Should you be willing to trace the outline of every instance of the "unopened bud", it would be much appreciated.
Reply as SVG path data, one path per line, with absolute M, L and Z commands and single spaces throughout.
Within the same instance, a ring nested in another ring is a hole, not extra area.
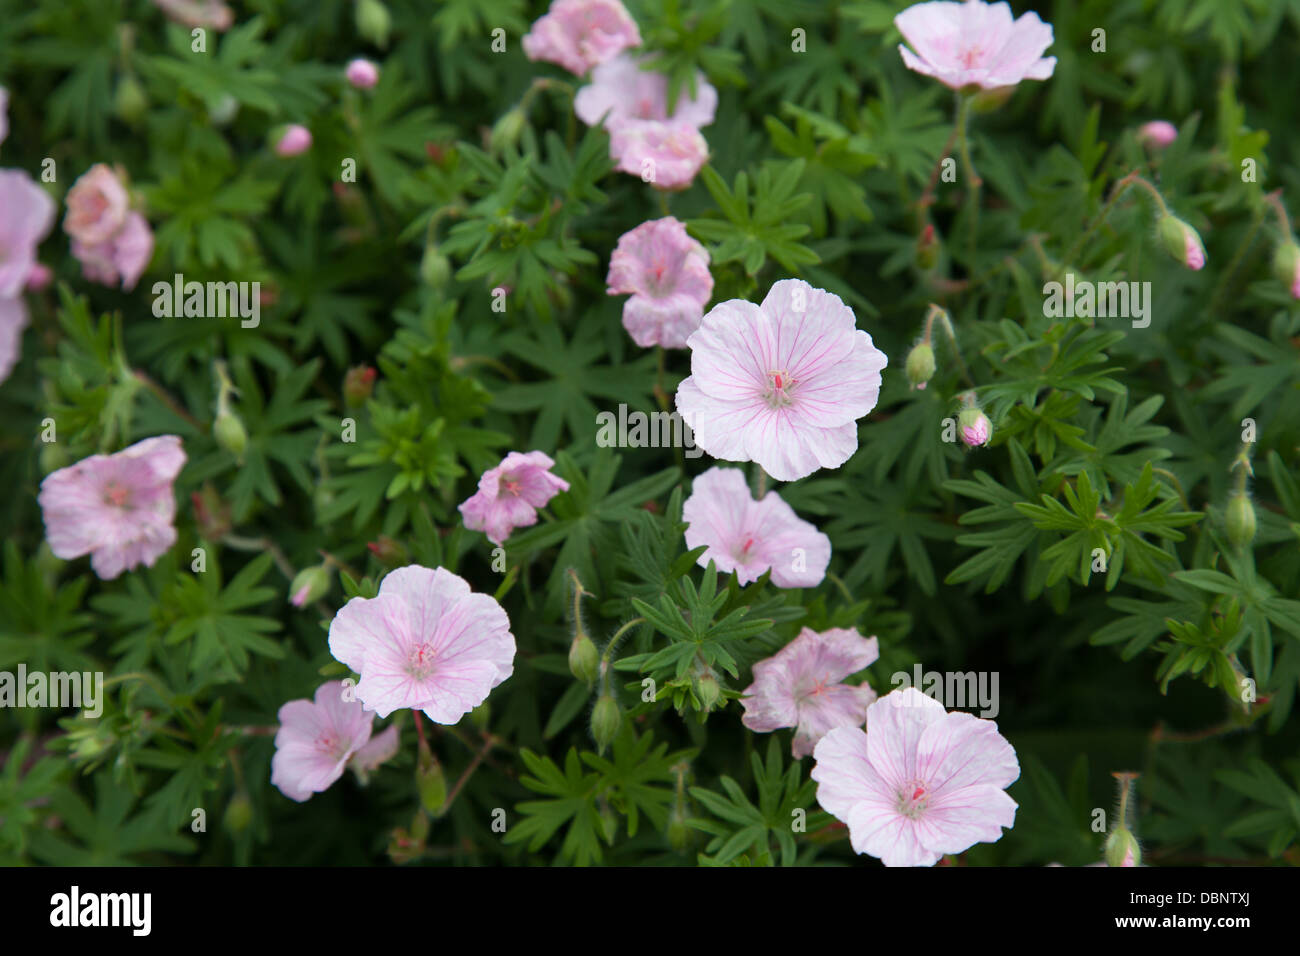
M 593 710 L 591 721 L 591 731 L 601 753 L 610 745 L 617 735 L 621 725 L 622 719 L 618 704 L 614 697 L 607 693 L 599 697 Z
M 685 850 L 689 844 L 690 828 L 686 821 L 685 814 L 679 806 L 671 815 L 667 828 L 667 835 L 670 845 L 677 851 Z
M 324 597 L 328 592 L 330 584 L 330 574 L 326 564 L 321 564 L 304 569 L 297 574 L 291 583 L 289 591 L 289 600 L 294 607 L 301 608 Z
M 446 801 L 447 791 L 446 780 L 439 762 L 426 743 L 422 741 L 418 748 L 416 776 L 417 787 L 422 805 L 427 812 L 434 816 L 439 816 Z M 422 716 L 417 713 L 416 720 L 422 720 Z
M 223 819 L 224 826 L 232 832 L 241 832 L 247 828 L 251 822 L 252 816 L 252 806 L 247 793 L 239 792 L 232 798 L 227 807 Z
M 695 678 L 695 691 L 700 700 L 705 712 L 711 711 L 721 698 L 721 686 L 711 669 L 707 669 Z
M 126 73 L 119 80 L 114 95 L 113 112 L 122 120 L 133 125 L 139 121 L 147 111 L 149 103 L 145 90 L 134 74 Z
M 213 435 L 218 445 L 233 455 L 236 459 L 242 463 L 248 440 L 248 433 L 241 419 L 234 413 L 227 409 L 219 413 L 213 424 Z
M 594 683 L 599 674 L 600 655 L 596 645 L 589 636 L 580 631 L 574 637 L 568 656 L 569 667 L 575 677 L 590 686 Z
M 408 549 L 400 542 L 386 535 L 381 535 L 373 542 L 367 543 L 367 547 L 381 564 L 389 568 L 401 567 L 410 563 Z
M 1105 845 L 1105 859 L 1108 867 L 1135 867 L 1140 865 L 1141 859 L 1141 850 L 1137 840 L 1133 833 L 1124 827 L 1117 827 L 1109 836 Z
M 426 247 L 420 263 L 420 278 L 426 284 L 436 289 L 444 286 L 451 277 L 451 264 L 448 258 L 441 252 L 436 244 L 432 243 Z
M 1206 257 L 1203 244 L 1198 232 L 1186 222 L 1174 216 L 1167 214 L 1159 220 L 1158 229 L 1161 240 L 1172 257 L 1190 269 L 1199 270 L 1205 265 Z
M 1225 522 L 1228 539 L 1236 549 L 1242 550 L 1250 546 L 1256 534 L 1256 516 L 1254 506 L 1245 492 L 1237 492 L 1230 497 L 1226 509 Z
M 358 0 L 355 12 L 355 20 L 358 33 L 365 39 L 382 49 L 387 47 L 391 26 L 391 15 L 385 5 L 379 0 Z
M 927 271 L 933 268 L 938 261 L 939 243 L 934 226 L 927 223 L 918 238 L 915 254 L 916 266 L 923 271 Z
M 365 366 L 356 366 L 349 369 L 345 375 L 343 390 L 346 403 L 352 407 L 360 407 L 368 401 L 372 394 L 377 372 L 373 367 Z
M 934 350 L 928 343 L 923 342 L 913 347 L 906 360 L 906 374 L 910 387 L 923 391 L 935 372 L 936 366 Z
M 1172 123 L 1162 120 L 1155 120 L 1142 125 L 1137 132 L 1137 138 L 1142 144 L 1151 149 L 1162 149 L 1172 144 L 1177 139 L 1177 129 Z
M 1278 246 L 1273 256 L 1273 267 L 1275 276 L 1287 286 L 1293 298 L 1300 299 L 1300 245 L 1293 241 L 1289 241 Z
M 961 434 L 962 441 L 971 448 L 984 446 L 990 441 L 992 433 L 992 426 L 990 421 L 984 413 L 977 407 L 969 407 L 962 410 L 958 417 L 958 424 Z
M 489 139 L 489 144 L 493 152 L 499 152 L 516 144 L 519 140 L 525 124 L 526 118 L 522 109 L 517 105 L 501 116 L 493 126 Z

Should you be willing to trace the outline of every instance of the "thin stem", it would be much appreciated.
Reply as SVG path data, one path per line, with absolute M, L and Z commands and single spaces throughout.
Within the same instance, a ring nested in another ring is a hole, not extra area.
M 1168 208 L 1158 190 L 1141 176 L 1137 169 L 1116 182 L 1112 190 L 1111 195 L 1099 213 L 1097 218 L 1089 228 L 1071 248 L 1063 260 L 1066 264 L 1073 264 L 1077 256 L 1106 219 L 1118 200 L 1129 187 L 1136 184 L 1145 188 L 1155 199 L 1162 214 L 1168 214 Z
M 1209 314 L 1217 314 L 1219 305 L 1238 269 L 1254 244 L 1255 238 L 1265 219 L 1266 212 L 1262 207 L 1256 213 L 1245 238 L 1239 245 L 1236 253 L 1223 272 L 1210 299 L 1211 304 L 1209 310 Z M 1286 223 L 1285 210 L 1281 210 L 1282 221 Z
M 447 813 L 460 792 L 476 769 L 480 766 L 496 743 L 496 737 L 488 737 L 482 748 L 474 757 L 469 765 L 456 782 L 439 812 L 439 816 L 443 816 Z
M 1290 220 L 1284 205 L 1281 201 L 1281 190 L 1279 189 L 1264 195 L 1264 202 L 1272 208 L 1278 219 L 1279 227 L 1285 237 L 1289 239 L 1292 234 L 1292 228 Z
M 135 379 L 153 394 L 171 411 L 200 432 L 206 432 L 210 429 L 206 424 L 201 422 L 190 413 L 170 394 L 144 372 L 137 369 L 133 373 Z
M 969 146 L 968 126 L 973 97 L 959 95 L 957 130 L 958 147 L 969 179 L 967 196 L 968 214 L 970 221 L 969 234 L 969 261 L 972 272 L 978 240 L 978 224 L 979 196 L 982 185 L 982 181 L 972 162 Z

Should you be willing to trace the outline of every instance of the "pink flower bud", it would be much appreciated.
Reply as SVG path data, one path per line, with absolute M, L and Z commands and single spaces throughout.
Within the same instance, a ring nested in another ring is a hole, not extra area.
M 991 438 L 992 430 L 991 422 L 983 412 L 974 406 L 963 409 L 958 418 L 962 441 L 968 446 L 973 448 L 982 446 L 987 444 Z
M 299 155 L 308 150 L 313 142 L 311 132 L 305 127 L 298 124 L 292 124 L 284 130 L 275 146 L 275 151 L 279 156 L 288 158 Z
M 377 84 L 379 77 L 378 67 L 374 63 L 362 58 L 357 58 L 348 63 L 345 72 L 348 82 L 354 87 L 360 89 L 371 89 Z
M 1177 129 L 1169 122 L 1162 120 L 1157 120 L 1145 124 L 1138 129 L 1137 136 L 1140 142 L 1151 148 L 1164 148 L 1173 143 L 1177 137 Z
M 40 292 L 49 286 L 53 277 L 52 269 L 38 262 L 31 267 L 26 279 L 26 290 L 30 292 Z

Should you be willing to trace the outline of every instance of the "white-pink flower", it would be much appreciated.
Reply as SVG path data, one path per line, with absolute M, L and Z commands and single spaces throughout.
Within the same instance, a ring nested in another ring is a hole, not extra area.
M 101 579 L 110 579 L 141 564 L 150 566 L 176 542 L 173 483 L 187 459 L 179 437 L 170 435 L 146 439 L 112 455 L 95 455 L 48 475 L 42 482 L 38 500 L 43 512 L 47 540 L 54 555 L 67 561 L 90 553 L 92 568 Z
M 875 347 L 869 334 L 856 328 L 854 312 L 837 297 L 797 279 L 776 281 L 760 306 L 744 300 L 729 300 L 713 306 L 687 344 L 692 354 L 692 374 L 679 385 L 675 406 L 694 433 L 696 443 L 715 458 L 731 461 L 755 461 L 776 480 L 794 481 L 822 468 L 838 468 L 852 456 L 858 445 L 856 420 L 871 411 L 877 401 L 887 357 Z
M 692 493 L 683 504 L 683 519 L 689 524 L 684 535 L 688 548 L 708 547 L 698 560 L 705 567 L 711 559 L 723 573 L 735 573 L 741 586 L 756 580 L 770 569 L 772 584 L 782 588 L 813 587 L 823 581 L 831 552 L 831 541 L 813 525 L 799 518 L 774 490 L 758 501 L 752 497 L 741 469 L 713 467 L 693 480 Z
M 1017 805 L 1004 791 L 1020 774 L 1015 751 L 993 723 L 962 712 L 946 712 L 942 704 L 909 686 L 886 695 L 868 707 L 866 731 L 844 727 L 830 730 L 815 747 L 812 777 L 818 784 L 817 798 L 821 807 L 848 825 L 853 850 L 879 858 L 887 866 L 931 866 L 944 855 L 959 853 L 978 842 L 996 842 L 1014 824 Z
M 74 240 L 86 246 L 96 246 L 110 240 L 124 227 L 129 209 L 129 196 L 125 186 L 115 171 L 106 164 L 98 163 L 77 179 L 66 196 L 67 212 L 64 221 L 64 231 Z
M 353 598 L 334 616 L 328 636 L 331 654 L 360 675 L 355 694 L 365 707 L 383 717 L 402 707 L 422 710 L 433 722 L 451 725 L 485 701 L 491 690 L 511 675 L 516 648 L 506 611 L 490 596 L 472 592 L 467 582 L 443 568 L 433 569 L 413 565 L 391 571 L 382 581 L 378 595 L 373 599 Z
M 152 0 L 171 21 L 190 27 L 201 27 L 224 31 L 233 24 L 233 13 L 227 5 L 219 0 Z
M 290 701 L 281 707 L 277 716 L 280 726 L 275 737 L 271 782 L 293 801 L 302 802 L 336 783 L 350 764 L 362 778 L 397 751 L 397 728 L 391 726 L 372 741 L 371 737 L 374 714 L 366 711 L 358 700 L 347 692 L 343 681 L 333 681 L 319 686 L 312 701 L 304 699 Z
M 687 188 L 708 159 L 708 144 L 697 128 L 687 121 L 628 120 L 614 127 L 610 133 L 610 152 L 619 170 L 639 177 L 645 182 L 660 190 L 675 191 Z
M 515 528 L 531 526 L 538 521 L 537 510 L 545 506 L 556 494 L 568 490 L 570 484 L 550 472 L 555 462 L 539 450 L 526 453 L 510 452 L 499 465 L 484 473 L 479 480 L 477 492 L 459 506 L 466 528 L 485 532 L 494 544 L 502 544 Z
M 359 89 L 370 89 L 377 85 L 379 78 L 379 71 L 377 66 L 372 62 L 363 58 L 356 58 L 349 62 L 345 69 L 345 76 L 350 85 Z
M 754 682 L 745 690 L 741 703 L 745 711 L 741 723 L 754 732 L 770 732 L 784 728 L 797 727 L 791 751 L 796 759 L 812 753 L 817 742 L 828 732 L 837 727 L 860 727 L 866 720 L 867 708 L 878 696 L 868 684 L 854 686 L 843 683 L 846 678 L 870 665 L 880 657 L 877 638 L 863 638 L 856 629 L 833 628 L 821 633 L 805 627 L 796 638 L 774 656 L 758 662 L 753 667 Z
M 0 298 L 0 384 L 7 380 L 21 354 L 21 344 L 22 334 L 29 321 L 25 304 L 21 298 Z
M 539 18 L 522 39 L 522 47 L 529 60 L 552 62 L 579 76 L 608 61 L 627 48 L 639 46 L 642 42 L 637 25 L 619 0 L 554 0 L 546 14 Z
M 56 202 L 22 169 L 0 169 L 0 298 L 14 298 L 22 291 L 37 262 L 36 257 L 37 248 L 53 226 L 56 210 Z
M 973 85 L 986 90 L 996 90 L 1015 86 L 1025 79 L 1046 80 L 1052 75 L 1057 58 L 1041 56 L 1053 42 L 1053 30 L 1032 11 L 1015 20 L 1007 2 L 989 4 L 976 0 L 961 3 L 939 0 L 914 5 L 900 12 L 893 21 L 910 48 L 900 43 L 899 51 L 906 66 L 912 70 L 935 78 L 956 91 Z
M 647 58 L 624 54 L 596 68 L 589 83 L 577 92 L 574 103 L 575 114 L 590 127 L 603 122 L 611 130 L 630 121 L 681 121 L 698 128 L 711 124 L 714 120 L 718 99 L 717 92 L 702 72 L 696 72 L 694 96 L 687 87 L 680 90 L 673 112 L 668 113 L 668 78 L 663 72 L 642 68 Z
M 621 236 L 612 255 L 606 282 L 609 295 L 631 294 L 623 309 L 623 325 L 637 344 L 643 347 L 685 348 L 688 336 L 698 328 L 713 288 L 707 249 L 687 234 L 686 225 L 671 216 L 643 223 Z
M 74 239 L 71 244 L 71 250 L 80 263 L 86 278 L 109 286 L 120 285 L 125 292 L 133 289 L 152 258 L 154 247 L 154 236 L 143 214 L 131 211 L 127 215 L 121 227 L 114 236 L 103 242 L 88 245 Z

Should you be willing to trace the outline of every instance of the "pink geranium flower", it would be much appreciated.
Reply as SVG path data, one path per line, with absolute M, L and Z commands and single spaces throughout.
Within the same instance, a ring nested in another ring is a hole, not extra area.
M 606 62 L 627 48 L 639 46 L 642 42 L 637 25 L 619 0 L 554 0 L 547 13 L 536 21 L 522 39 L 522 47 L 529 60 L 556 63 L 575 75 L 582 76 L 590 69 Z
M 413 565 L 390 572 L 383 580 L 378 595 L 374 599 L 353 598 L 333 618 L 328 638 L 331 654 L 361 675 L 355 692 L 366 708 L 383 717 L 400 708 L 421 709 L 432 721 L 450 725 L 484 702 L 491 690 L 511 675 L 516 648 L 507 613 L 492 597 L 471 592 L 468 582 L 443 568 L 433 569 Z
M 838 468 L 852 456 L 858 445 L 856 420 L 870 412 L 878 400 L 882 371 L 889 362 L 867 333 L 856 328 L 855 313 L 836 296 L 796 279 L 775 282 L 761 306 L 742 300 L 728 300 L 712 307 L 688 342 L 692 355 L 692 375 L 680 383 L 675 406 L 694 432 L 695 442 L 713 457 L 731 461 L 756 461 L 773 479 L 793 481 L 822 468 Z
M 25 171 L 17 169 L 0 169 L 0 298 L 14 298 L 20 293 L 36 265 L 36 253 L 40 243 L 52 228 L 56 212 L 56 205 L 50 197 Z
M 112 239 L 125 225 L 129 207 L 129 198 L 126 187 L 112 168 L 99 162 L 76 180 L 66 197 L 67 211 L 64 221 L 64 231 L 75 241 L 87 246 L 96 246 Z
M 482 474 L 478 486 L 478 491 L 459 506 L 466 528 L 485 532 L 494 544 L 502 544 L 515 528 L 531 526 L 537 522 L 537 509 L 544 507 L 556 494 L 568 490 L 570 484 L 549 472 L 555 462 L 541 451 L 526 453 L 510 452 L 499 465 Z
M 593 71 L 591 83 L 582 87 L 575 96 L 574 111 L 589 127 L 603 122 L 611 130 L 630 121 L 663 121 L 674 120 L 688 123 L 698 129 L 713 123 L 718 99 L 717 92 L 701 72 L 696 72 L 694 96 L 685 88 L 680 90 L 673 113 L 668 113 L 668 78 L 663 72 L 642 69 L 645 58 L 624 54 L 598 67 Z
M 688 235 L 684 224 L 672 217 L 645 222 L 621 236 L 612 256 L 606 282 L 609 295 L 631 294 L 623 309 L 623 325 L 637 344 L 643 347 L 685 348 L 687 337 L 698 327 L 703 316 L 703 307 L 712 295 L 713 281 L 709 268 L 709 255 L 703 246 Z
M 610 132 L 611 154 L 618 170 L 640 177 L 658 190 L 680 190 L 688 187 L 708 159 L 708 144 L 693 124 L 685 121 L 629 120 L 614 127 Z
M 1003 828 L 1013 827 L 1017 805 L 1003 790 L 1020 776 L 1015 750 L 998 732 L 996 723 L 959 712 L 947 713 L 942 704 L 910 687 L 889 694 L 868 707 L 866 732 L 846 726 L 829 731 L 815 747 L 812 779 L 818 782 L 818 804 L 848 826 L 853 850 L 881 859 L 886 866 L 929 866 L 945 855 L 963 852 L 977 842 L 997 842 Z
M 54 555 L 67 561 L 90 553 L 93 571 L 102 579 L 110 579 L 141 564 L 150 566 L 175 543 L 173 484 L 186 459 L 179 436 L 169 435 L 146 439 L 112 455 L 95 455 L 52 473 L 43 480 L 38 500 L 43 512 L 47 540 Z
M 21 298 L 0 298 L 0 384 L 8 379 L 21 353 L 21 344 L 22 334 L 29 321 L 27 311 Z
M 152 258 L 154 246 L 154 237 L 145 217 L 137 212 L 129 212 L 120 230 L 110 239 L 102 243 L 86 244 L 73 240 L 71 250 L 82 266 L 83 274 L 89 279 L 109 286 L 120 285 L 123 290 L 129 291 L 134 288 Z
M 895 25 L 913 50 L 900 43 L 899 51 L 906 66 L 911 70 L 936 78 L 946 86 L 958 90 L 972 85 L 988 91 L 1013 87 L 1025 79 L 1044 80 L 1052 75 L 1057 58 L 1041 56 L 1053 42 L 1053 28 L 1030 11 L 1015 20 L 1007 2 L 989 4 L 976 0 L 961 3 L 941 1 L 916 4 L 902 11 L 894 19 Z
M 711 559 L 723 573 L 735 573 L 741 586 L 756 580 L 770 569 L 772 583 L 779 587 L 814 587 L 823 580 L 831 553 L 830 539 L 798 516 L 774 491 L 755 502 L 740 469 L 714 467 L 694 479 L 691 496 L 683 504 L 683 519 L 689 524 L 684 535 L 688 548 L 707 547 L 698 562 L 705 567 Z
M 775 655 L 757 663 L 753 667 L 754 681 L 746 690 L 741 702 L 745 712 L 741 723 L 754 732 L 770 732 L 783 728 L 797 727 L 791 751 L 796 759 L 812 753 L 817 742 L 829 731 L 837 727 L 859 727 L 865 722 L 868 707 L 877 697 L 869 685 L 854 686 L 843 683 L 844 679 L 870 665 L 880 656 L 876 637 L 864 638 L 854 629 L 832 629 L 819 633 L 805 627 L 796 638 Z
M 233 13 L 227 5 L 219 0 L 154 0 L 155 5 L 172 21 L 192 28 L 201 27 L 224 31 L 233 24 Z
M 374 713 L 367 712 L 359 701 L 345 694 L 345 682 L 331 681 L 318 687 L 313 701 L 299 699 L 283 704 L 277 715 L 280 726 L 275 737 L 271 782 L 293 801 L 302 802 L 327 789 L 342 776 L 350 763 L 361 777 L 370 772 L 396 752 L 397 728 L 392 726 L 371 741 Z

